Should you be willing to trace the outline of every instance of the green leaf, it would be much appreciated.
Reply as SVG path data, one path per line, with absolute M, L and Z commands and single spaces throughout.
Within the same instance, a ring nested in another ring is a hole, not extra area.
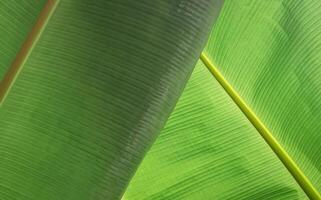
M 0 51 L 9 53 L 1 62 L 1 74 L 4 78 L 0 86 L 3 101 L 0 108 L 0 199 L 28 199 L 32 200 L 63 199 L 69 200 L 94 199 L 119 199 L 145 153 L 160 131 L 173 108 L 204 46 L 211 26 L 217 14 L 212 11 L 218 8 L 217 0 L 170 0 L 160 1 L 138 0 L 85 0 L 37 1 L 25 1 L 21 5 L 19 1 L 6 0 L 0 3 L 1 16 L 0 21 L 7 29 L 1 27 L 0 40 L 5 39 Z M 39 26 L 28 34 L 36 20 L 35 16 L 44 10 L 45 2 L 51 8 L 38 18 Z M 25 39 L 27 46 L 21 45 Z M 13 68 L 15 73 L 7 73 Z M 16 26 L 22 26 L 18 31 Z M 48 16 L 45 20 L 42 16 Z
M 34 23 L 35 23 L 36 19 L 39 14 L 45 3 L 45 0 L 31 1 L 4 0 L 0 2 L 0 51 L 1 58 L 0 59 L 0 81 L 4 78 L 5 73 L 6 73 L 23 43 L 26 38 L 31 30 Z
M 124 199 L 305 199 L 303 192 L 311 199 L 321 199 L 321 137 L 320 132 L 321 106 L 320 97 L 321 85 L 319 80 L 321 69 L 320 41 L 321 29 L 321 2 L 314 0 L 292 1 L 293 0 L 265 1 L 231 0 L 225 2 L 224 7 L 212 33 L 203 54 L 202 59 L 220 84 L 205 85 L 211 80 L 204 81 L 204 75 L 196 75 L 200 69 L 195 72 L 167 125 L 147 156 L 133 179 Z M 238 127 L 243 123 L 256 128 L 250 132 L 258 138 L 250 140 L 247 131 Z M 215 150 L 220 143 L 226 149 L 218 154 Z M 228 102 L 233 99 L 235 111 L 228 107 Z M 249 120 L 232 120 L 237 116 L 242 116 Z M 228 94 L 223 100 L 223 94 L 217 93 L 218 89 Z M 239 167 L 237 176 L 233 174 L 233 169 Z M 236 159 L 248 161 L 235 163 Z M 252 150 L 252 155 L 246 152 Z M 221 123 L 226 120 L 227 125 Z M 262 144 L 258 141 L 263 138 Z
M 321 73 L 321 55 L 320 50 L 321 42 L 320 38 L 321 32 L 321 2 L 314 0 L 305 0 L 299 1 L 285 0 L 283 1 L 270 1 L 245 3 L 239 2 L 229 2 L 226 6 L 215 29 L 212 33 L 205 51 L 217 67 L 243 98 L 292 158 L 305 176 L 309 179 L 316 190 L 321 191 L 321 128 L 320 124 L 321 114 L 321 84 L 319 80 Z M 242 23 L 235 21 L 241 18 Z
M 143 161 L 125 193 L 124 200 L 165 199 L 285 199 L 306 199 L 305 194 L 274 153 L 220 85 L 200 61 L 197 65 L 175 109 L 162 132 Z
M 219 10 L 221 2 L 213 0 L 168 0 L 156 1 L 140 0 L 136 1 L 126 0 L 61 0 L 36 31 L 31 27 L 43 13 L 45 1 L 18 3 L 14 1 L 0 4 L 1 15 L 0 22 L 9 29 L 0 28 L 0 36 L 6 38 L 0 52 L 6 54 L 0 62 L 0 74 L 3 81 L 0 86 L 0 96 L 3 101 L 0 108 L 0 197 L 6 199 L 119 199 L 123 194 L 123 199 L 304 199 L 321 199 L 321 138 L 320 67 L 321 3 L 317 0 L 276 0 L 272 1 L 226 0 L 224 8 L 185 90 L 160 136 L 147 154 L 124 194 L 125 189 L 139 164 L 166 121 L 180 95 L 207 38 L 207 33 Z M 19 21 L 19 30 L 12 21 Z

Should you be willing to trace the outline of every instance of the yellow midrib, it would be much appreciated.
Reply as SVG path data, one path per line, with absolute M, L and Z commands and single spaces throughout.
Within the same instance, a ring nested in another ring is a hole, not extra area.
M 33 48 L 37 42 L 47 23 L 49 19 L 53 13 L 59 2 L 59 0 L 47 0 L 47 1 L 44 7 L 39 15 L 35 24 L 32 29 L 19 51 L 8 70 L 7 71 L 3 79 L 0 83 L 0 106 L 2 105 L 5 99 L 16 79 L 31 52 Z
M 203 52 L 200 57 L 202 61 L 212 74 L 232 99 L 244 114 L 264 139 L 289 171 L 304 191 L 310 199 L 315 200 L 321 200 L 321 196 L 317 190 L 314 187 L 310 181 L 301 170 L 295 162 L 275 138 L 273 135 L 245 102 L 242 98 L 231 85 L 224 77 L 207 56 Z
M 286 167 L 310 199 L 315 200 L 321 200 L 321 196 L 295 162 L 274 137 L 272 134 L 240 96 L 228 82 L 224 77 L 204 53 L 202 53 L 200 58 L 205 65 L 224 89 L 253 125 Z M 1 106 L 23 66 L 25 62 L 39 38 L 50 17 L 54 11 L 58 4 L 59 0 L 48 0 L 35 25 L 16 57 L 0 84 L 0 106 Z

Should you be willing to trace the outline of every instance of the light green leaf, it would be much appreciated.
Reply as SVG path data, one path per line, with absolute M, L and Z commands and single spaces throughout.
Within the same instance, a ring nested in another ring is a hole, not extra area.
M 200 61 L 197 65 L 175 109 L 162 132 L 143 161 L 125 194 L 123 200 L 166 199 L 254 199 L 306 199 L 305 194 L 274 153 L 228 95 Z
M 321 183 L 321 102 L 320 66 L 321 4 L 318 0 L 276 0 L 270 1 L 226 0 L 223 11 L 211 34 L 207 45 L 181 98 L 161 134 L 146 156 L 124 195 L 125 188 L 143 157 L 165 123 L 181 92 L 203 47 L 210 26 L 216 18 L 221 2 L 214 0 L 137 0 L 72 0 L 50 1 L 58 5 L 36 34 L 30 34 L 31 26 L 41 14 L 46 1 L 17 3 L 9 0 L 0 4 L 0 25 L 8 26 L 8 30 L 0 27 L 0 36 L 6 38 L 0 44 L 0 53 L 5 54 L 0 62 L 0 73 L 2 80 L 0 92 L 3 102 L 0 109 L 0 199 L 119 199 L 123 194 L 123 199 L 277 199 L 320 199 Z M 22 51 L 23 42 L 32 36 L 26 52 Z M 8 75 L 13 66 L 20 67 L 11 79 Z
M 288 153 L 315 188 L 320 194 L 321 188 L 321 85 L 320 79 L 321 71 L 321 2 L 316 0 L 305 0 L 299 1 L 283 0 L 277 1 L 247 2 L 249 1 L 226 2 L 223 12 L 215 29 L 212 33 L 205 51 L 217 67 L 243 98 Z M 241 24 L 235 19 L 241 19 Z
M 204 81 L 204 75 L 192 77 L 187 88 L 170 120 L 136 174 L 126 194 L 125 199 L 253 199 L 304 199 L 303 190 L 310 199 L 320 199 L 321 169 L 321 125 L 321 105 L 320 98 L 321 85 L 319 80 L 321 69 L 321 55 L 319 49 L 321 45 L 321 2 L 314 0 L 299 1 L 287 0 L 270 1 L 226 0 L 222 11 L 204 51 L 202 60 L 207 64 L 220 84 L 206 85 L 209 80 Z M 257 136 L 255 145 L 249 140 L 237 140 L 240 134 L 245 138 L 249 137 L 244 129 L 237 128 L 239 122 L 230 121 L 238 114 L 248 118 L 245 123 L 257 129 L 251 132 Z M 238 164 L 249 171 L 243 172 L 247 178 L 243 179 L 236 176 L 229 176 L 234 170 L 226 170 L 237 166 L 227 155 L 237 152 L 233 157 L 247 159 L 248 162 Z M 222 110 L 228 106 L 229 97 L 225 97 L 226 101 L 218 101 L 223 96 L 217 93 L 218 87 L 234 99 L 234 106 L 241 109 L 232 113 L 231 108 Z M 215 150 L 220 143 L 225 144 L 226 152 L 215 154 Z M 260 193 L 261 188 L 269 188 L 268 192 Z M 209 100 L 208 93 L 212 95 L 216 101 Z M 231 123 L 226 126 L 220 122 L 224 120 Z M 252 149 L 254 154 L 245 154 Z M 255 170 L 260 170 L 261 174 L 255 173 Z M 264 137 L 263 144 L 258 142 Z M 257 165 L 253 169 L 253 162 Z M 289 171 L 284 175 L 282 171 Z M 245 150 L 241 146 L 249 148 Z

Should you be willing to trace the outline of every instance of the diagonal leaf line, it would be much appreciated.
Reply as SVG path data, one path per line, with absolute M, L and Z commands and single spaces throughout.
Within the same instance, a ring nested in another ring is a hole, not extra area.
M 28 57 L 32 51 L 33 48 L 37 42 L 47 23 L 57 6 L 59 2 L 59 0 L 48 0 L 45 5 L 38 17 L 38 18 L 31 31 L 22 45 L 20 49 L 12 63 L 1 82 L 0 83 L 0 106 L 2 105 L 6 97 L 9 92 L 22 68 Z
M 295 162 L 273 135 L 257 116 L 245 102 L 228 81 L 224 77 L 207 56 L 203 51 L 200 58 L 205 65 L 215 78 L 220 84 L 244 114 L 261 135 L 288 170 L 310 199 L 315 200 L 321 200 L 321 196 L 317 190 L 314 187 L 310 181 L 305 175 Z

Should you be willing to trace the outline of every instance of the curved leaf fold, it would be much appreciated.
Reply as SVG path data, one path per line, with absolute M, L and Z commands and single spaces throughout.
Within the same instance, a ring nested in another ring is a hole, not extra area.
M 311 199 L 321 199 L 320 194 L 320 170 L 320 113 L 320 89 L 318 80 L 320 68 L 320 27 L 320 2 L 315 0 L 294 1 L 290 0 L 266 1 L 232 1 L 227 0 L 208 42 L 204 52 L 215 65 L 229 83 L 239 94 L 242 99 L 253 112 L 259 118 L 298 167 L 299 171 L 308 182 L 297 181 Z M 234 167 L 238 164 L 227 162 L 221 167 L 216 166 L 202 171 L 203 164 L 225 154 L 209 153 L 216 149 L 216 145 L 207 145 L 211 134 L 217 138 L 224 133 L 232 134 L 229 138 L 227 152 L 232 151 L 240 141 L 249 148 L 259 148 L 244 140 L 237 141 L 233 140 L 242 129 L 233 132 L 228 130 L 236 125 L 232 121 L 230 127 L 224 127 L 219 122 L 205 123 L 211 120 L 221 120 L 232 117 L 230 113 L 222 114 L 217 110 L 210 114 L 206 114 L 204 110 L 209 111 L 211 106 L 226 107 L 227 102 L 208 102 L 210 98 L 204 97 L 204 108 L 193 110 L 207 92 L 191 89 L 203 84 L 203 76 L 197 80 L 192 78 L 182 98 L 162 134 L 146 158 L 132 181 L 126 196 L 130 199 L 138 199 L 141 194 L 147 199 L 151 197 L 160 199 L 170 197 L 179 199 L 306 199 L 305 195 L 292 196 L 284 190 L 282 181 L 277 178 L 273 178 L 275 182 L 268 180 L 269 175 L 269 169 L 264 169 L 262 174 L 255 174 L 253 169 L 249 170 L 255 181 L 250 178 L 243 180 L 238 177 L 229 177 L 233 170 L 229 170 L 224 174 L 215 174 L 215 170 Z M 261 197 L 259 193 L 250 190 L 249 184 L 256 184 L 254 188 L 259 189 L 265 182 L 275 186 L 268 191 Z M 295 174 L 287 173 L 287 183 L 292 183 L 299 195 L 303 192 L 291 177 L 297 178 Z M 279 178 L 282 170 L 291 171 L 290 166 L 285 163 L 284 167 L 276 170 Z M 239 149 L 239 156 L 244 157 L 245 149 Z M 217 160 L 217 162 L 228 161 L 227 156 Z M 272 169 L 269 164 L 259 164 L 259 168 L 267 166 Z M 220 175 L 227 179 L 217 183 Z M 254 155 L 250 156 L 257 162 L 261 161 Z M 175 161 L 169 161 L 169 156 L 176 157 Z M 205 161 L 197 160 L 207 154 Z M 148 190 L 142 190 L 143 186 L 150 185 Z M 210 93 L 217 98 L 217 90 Z M 203 128 L 202 131 L 195 131 L 196 127 Z M 207 150 L 198 151 L 205 145 Z M 168 141 L 176 141 L 175 146 Z M 197 166 L 193 173 L 188 172 Z M 209 126 L 208 131 L 204 130 L 205 126 Z M 190 160 L 187 165 L 183 160 Z M 280 162 L 275 161 L 278 165 L 283 166 Z M 252 167 L 245 165 L 248 170 Z M 253 134 L 260 134 L 255 130 Z M 274 153 L 265 149 L 270 154 Z M 244 173 L 239 169 L 240 174 Z
M 42 33 L 39 39 L 28 56 L 0 109 L 0 199 L 78 199 L 119 199 L 127 184 L 148 148 L 152 143 L 168 117 L 182 90 L 202 50 L 216 14 L 212 12 L 216 6 L 216 0 L 176 0 L 172 1 L 122 0 L 61 0 Z M 19 46 L 34 22 L 36 14 L 41 11 L 41 6 L 34 6 L 34 1 L 25 1 L 21 4 L 16 1 L 9 1 L 13 3 L 0 3 L 0 9 L 13 10 L 18 6 L 16 12 L 5 11 L 0 20 L 2 24 L 8 21 L 19 21 L 22 27 L 21 31 L 10 31 L 20 24 L 8 23 L 9 32 L 1 28 L 1 33 L 9 43 L 1 47 L 1 52 L 8 52 L 6 59 L 1 62 L 1 73 L 7 70 L 6 66 L 13 60 Z M 46 2 L 40 0 L 39 5 Z
M 304 193 L 288 171 L 252 125 L 206 68 L 203 63 L 199 61 L 175 109 L 162 132 L 148 153 L 132 180 L 124 196 L 123 200 L 164 199 L 271 199 L 307 199 Z

